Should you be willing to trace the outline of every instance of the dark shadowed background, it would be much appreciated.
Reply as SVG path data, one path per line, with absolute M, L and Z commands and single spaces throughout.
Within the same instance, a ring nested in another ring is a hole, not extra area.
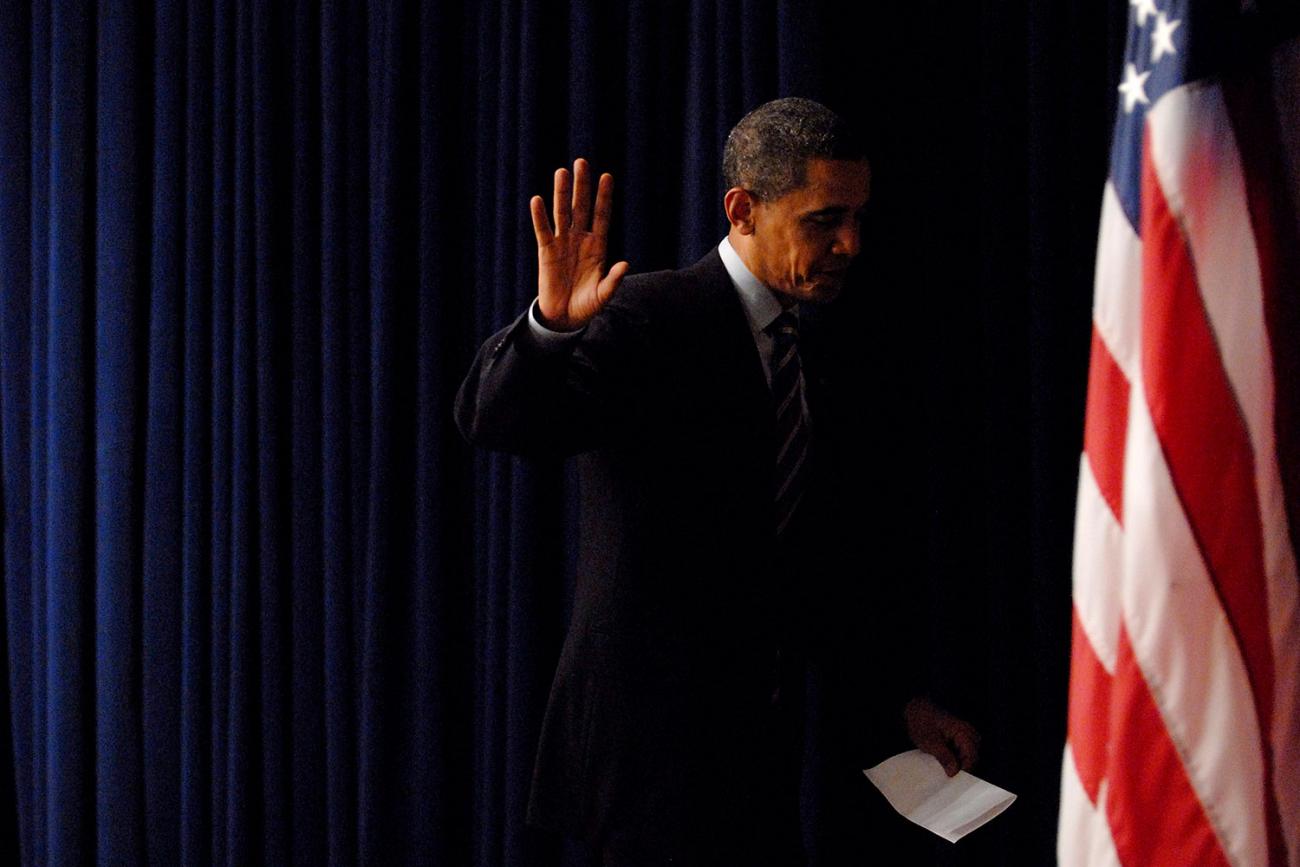
M 1021 795 L 1006 816 L 957 845 L 917 838 L 936 864 L 1045 864 L 1053 859 L 1068 664 L 1070 543 L 1083 414 L 1093 255 L 1127 3 L 860 3 L 673 0 L 647 2 L 176 2 L 67 2 L 9 2 L 0 18 L 0 298 L 5 665 L 0 674 L 0 847 L 30 863 L 583 865 L 583 851 L 521 824 L 535 738 L 566 621 L 574 515 L 567 467 L 472 453 L 451 426 L 451 400 L 479 341 L 519 313 L 535 293 L 535 258 L 525 201 L 577 154 L 617 177 L 613 253 L 640 271 L 689 264 L 723 236 L 719 160 L 725 132 L 748 109 L 777 95 L 813 96 L 858 121 L 872 140 L 875 186 L 865 251 L 835 315 L 860 348 L 862 410 L 881 426 L 880 482 L 850 504 L 867 539 L 895 540 L 852 568 L 869 581 L 908 581 L 933 652 L 918 662 L 936 694 L 978 724 L 984 736 L 982 774 Z M 867 628 L 901 628 L 886 612 Z

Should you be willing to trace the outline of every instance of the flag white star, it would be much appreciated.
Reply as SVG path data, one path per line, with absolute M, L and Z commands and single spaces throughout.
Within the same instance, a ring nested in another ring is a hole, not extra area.
M 1157 10 L 1155 4 L 1155 0 L 1129 0 L 1131 6 L 1136 8 L 1137 23 L 1139 27 L 1145 26 L 1147 18 L 1157 14 Z
M 1138 103 L 1149 104 L 1149 100 L 1145 92 L 1145 81 L 1150 76 L 1150 71 L 1138 73 L 1136 66 L 1131 63 L 1125 64 L 1124 81 L 1118 89 L 1124 96 L 1125 113 L 1131 113 Z
M 1164 12 L 1158 12 L 1155 27 L 1152 33 L 1152 64 L 1156 63 L 1166 54 L 1173 55 L 1177 53 L 1173 43 L 1172 36 L 1177 27 L 1181 24 L 1181 20 L 1177 19 L 1170 21 Z

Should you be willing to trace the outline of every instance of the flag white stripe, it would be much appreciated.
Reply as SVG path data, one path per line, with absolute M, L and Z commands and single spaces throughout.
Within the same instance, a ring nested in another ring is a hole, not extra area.
M 1132 383 L 1124 501 L 1125 549 L 1121 602 L 1123 621 L 1132 641 L 1133 650 L 1170 737 L 1183 760 L 1184 767 L 1230 862 L 1237 865 L 1264 865 L 1268 862 L 1264 819 L 1263 768 L 1254 703 L 1242 657 L 1176 493 L 1147 408 L 1145 391 L 1140 377 Z
M 1057 856 L 1060 867 L 1121 867 L 1105 815 L 1105 787 L 1104 782 L 1099 795 L 1098 807 L 1094 808 L 1083 787 L 1068 745 L 1063 759 L 1061 793 L 1061 826 L 1058 838 Z
M 1075 544 L 1073 555 L 1073 599 L 1083 630 L 1105 670 L 1113 676 L 1115 672 L 1119 629 L 1120 572 L 1123 560 L 1123 532 L 1101 494 L 1085 453 L 1081 461 L 1076 516 L 1075 539 L 1087 540 L 1087 544 Z
M 1094 287 L 1094 324 L 1122 372 L 1131 382 L 1136 375 L 1140 359 L 1140 323 L 1142 242 L 1123 211 L 1113 184 L 1109 180 L 1104 188 Z

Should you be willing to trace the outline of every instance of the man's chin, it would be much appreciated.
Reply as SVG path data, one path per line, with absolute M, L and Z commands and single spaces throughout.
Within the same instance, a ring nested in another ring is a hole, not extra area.
M 811 281 L 804 284 L 805 300 L 817 303 L 824 303 L 832 301 L 840 295 L 844 285 L 844 274 L 820 274 Z
M 798 302 L 821 303 L 832 301 L 839 296 L 844 284 L 843 276 L 820 273 L 811 278 L 798 283 L 791 288 L 777 288 L 777 292 Z

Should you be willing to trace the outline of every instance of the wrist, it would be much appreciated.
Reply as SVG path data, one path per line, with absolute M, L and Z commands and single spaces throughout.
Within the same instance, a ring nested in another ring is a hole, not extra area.
M 528 328 L 534 339 L 544 346 L 556 348 L 569 344 L 582 332 L 583 328 L 573 329 L 564 329 L 544 320 L 542 316 L 539 302 L 535 300 L 530 306 L 527 314 Z
M 581 328 L 571 323 L 565 311 L 548 311 L 540 296 L 535 303 L 533 309 L 537 322 L 546 329 L 558 332 L 572 332 Z

